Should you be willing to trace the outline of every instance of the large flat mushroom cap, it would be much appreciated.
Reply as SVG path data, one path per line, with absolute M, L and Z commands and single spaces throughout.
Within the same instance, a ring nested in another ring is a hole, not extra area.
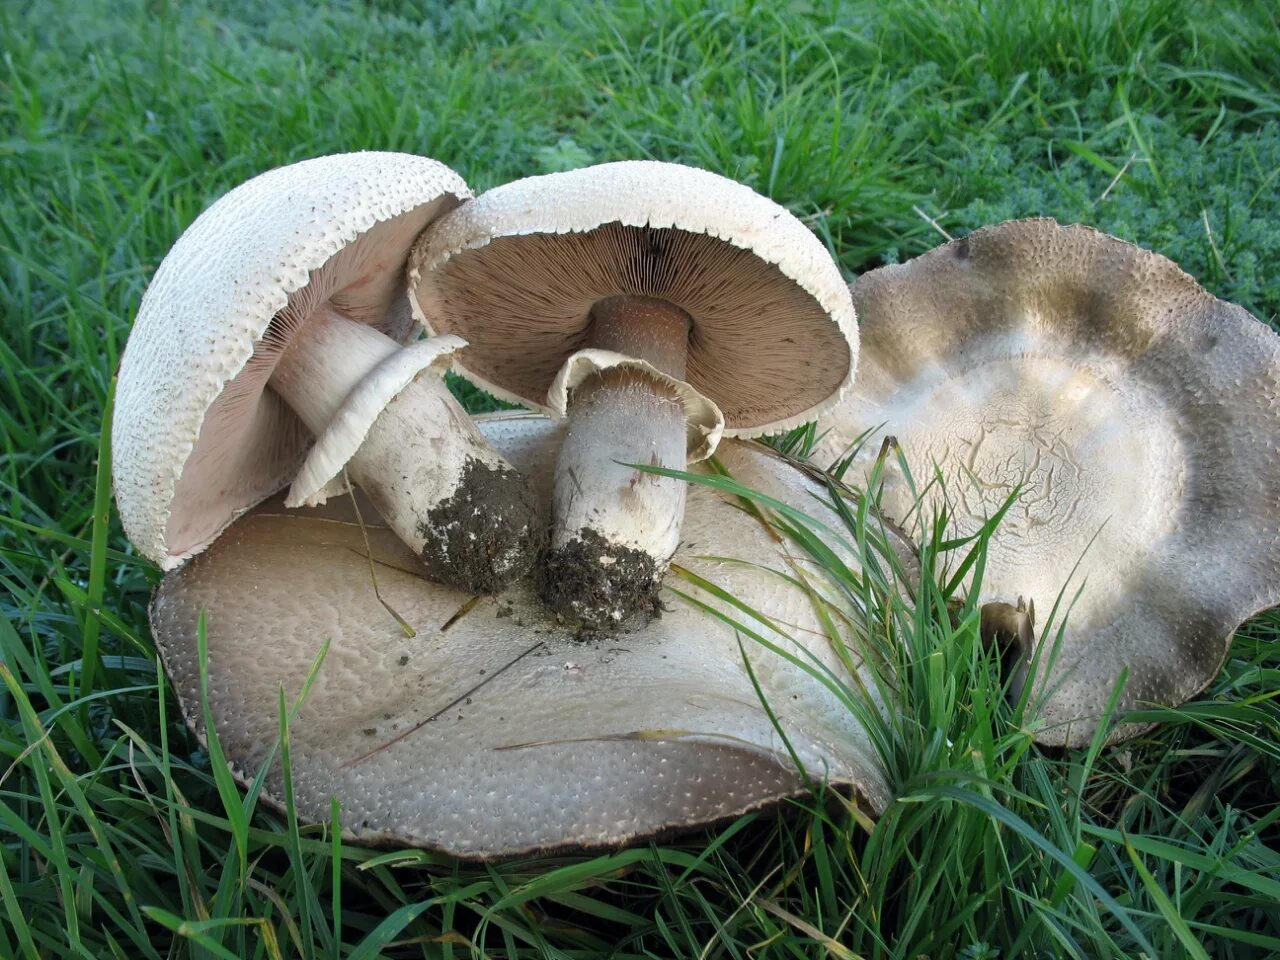
M 145 293 L 121 363 L 113 424 L 113 474 L 117 502 L 126 532 L 141 552 L 168 570 L 204 547 L 236 516 L 291 481 L 313 438 L 298 418 L 266 384 L 285 346 L 288 323 L 272 323 L 279 316 L 299 320 L 325 302 L 403 342 L 416 331 L 404 293 L 403 266 L 410 246 L 424 226 L 471 195 L 458 174 L 434 160 L 405 154 L 369 152 L 321 157 L 274 169 L 237 186 L 201 214 L 170 249 Z
M 1035 674 L 1023 661 L 1018 684 L 1034 680 L 1041 742 L 1080 745 L 1089 741 L 1122 670 L 1129 670 L 1120 709 L 1182 702 L 1206 687 L 1221 666 L 1237 625 L 1280 600 L 1280 337 L 1239 307 L 1216 299 L 1165 257 L 1086 228 L 1043 219 L 1010 222 L 980 230 L 902 265 L 871 271 L 851 286 L 861 323 L 862 353 L 859 382 L 819 425 L 830 431 L 816 456 L 834 459 L 863 431 L 875 431 L 856 461 L 868 466 L 880 446 L 876 432 L 898 437 L 921 487 L 941 469 L 956 534 L 973 533 L 1021 483 L 1023 491 L 992 539 L 980 599 L 1015 605 L 1020 596 L 1034 601 L 1042 660 Z M 915 505 L 901 475 L 889 474 L 881 501 L 886 514 L 902 521 Z M 1054 660 L 1050 648 L 1065 615 L 1065 635 Z M 1142 729 L 1129 723 L 1110 734 L 1115 740 Z
M 373 594 L 363 540 L 347 497 L 315 510 L 285 511 L 273 500 L 242 518 L 204 553 L 165 578 L 152 605 L 152 627 L 189 722 L 202 730 L 196 624 L 207 609 L 209 698 L 220 741 L 238 777 L 247 782 L 276 753 L 278 688 L 295 698 L 322 643 L 331 646 L 291 730 L 294 794 L 303 818 L 327 820 L 331 795 L 338 798 L 347 835 L 426 846 L 469 857 L 501 856 L 541 849 L 612 844 L 734 815 L 803 791 L 803 782 L 750 684 L 734 628 L 669 592 L 663 615 L 622 635 L 591 639 L 561 626 L 541 608 L 527 581 L 493 598 L 472 601 L 465 593 L 422 580 L 410 553 L 382 527 L 368 528 L 381 595 L 419 631 L 408 640 Z M 853 683 L 819 631 L 819 620 L 806 594 L 772 573 L 715 558 L 736 556 L 794 573 L 769 529 L 732 499 L 697 484 L 690 489 L 686 541 L 675 562 L 739 595 L 783 627 L 781 634 L 749 619 L 750 625 L 793 654 L 805 647 L 837 683 Z M 821 682 L 744 636 L 755 673 L 792 744 L 814 778 L 854 788 L 872 811 L 882 810 L 891 795 L 871 738 L 852 712 Z M 793 465 L 763 448 L 728 442 L 717 454 L 736 479 L 834 524 L 839 522 L 812 497 L 823 489 Z M 528 414 L 481 423 L 491 442 L 547 494 L 563 428 Z M 726 611 L 714 597 L 670 573 L 667 584 Z M 282 797 L 280 770 L 273 764 L 263 796 Z
M 857 327 L 845 283 L 826 248 L 794 215 L 746 186 L 704 170 L 654 161 L 624 161 L 520 180 L 490 190 L 433 226 L 410 255 L 410 285 L 416 313 L 431 332 L 461 334 L 471 346 L 460 354 L 459 369 L 497 395 L 550 412 L 546 394 L 566 358 L 587 346 L 591 306 L 615 294 L 641 296 L 673 302 L 692 317 L 686 380 L 723 410 L 726 436 L 756 436 L 810 421 L 852 381 L 857 358 Z

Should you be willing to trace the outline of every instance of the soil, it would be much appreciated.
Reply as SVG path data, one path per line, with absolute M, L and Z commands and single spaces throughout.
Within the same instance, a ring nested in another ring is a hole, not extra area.
M 576 538 L 565 545 L 548 551 L 538 571 L 538 591 L 550 608 L 567 619 L 594 630 L 613 630 L 636 614 L 660 616 L 659 592 L 661 584 L 660 572 L 653 557 L 636 549 L 609 543 L 596 531 L 583 527 Z
M 518 471 L 470 459 L 465 466 L 456 494 L 434 507 L 418 528 L 425 541 L 421 558 L 430 579 L 464 589 L 473 594 L 491 594 L 501 590 L 529 572 L 545 546 L 547 525 L 543 510 L 524 477 Z

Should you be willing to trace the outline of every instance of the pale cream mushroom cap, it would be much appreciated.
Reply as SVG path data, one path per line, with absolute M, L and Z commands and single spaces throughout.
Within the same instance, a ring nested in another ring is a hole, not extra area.
M 401 342 L 416 331 L 404 294 L 403 264 L 414 238 L 437 216 L 471 196 L 459 175 L 434 160 L 404 154 L 369 152 L 320 157 L 271 170 L 231 190 L 200 215 L 169 251 L 144 295 L 120 368 L 113 424 L 113 475 L 117 502 L 126 533 L 142 553 L 168 570 L 203 548 L 238 515 L 291 481 L 313 438 L 292 410 L 266 384 L 287 341 L 273 335 L 273 318 L 286 309 L 298 319 L 328 300 L 350 318 L 371 324 Z
M 865 431 L 873 431 L 849 476 L 857 483 L 878 452 L 882 433 L 898 437 L 919 488 L 931 481 L 935 462 L 945 480 L 956 535 L 972 533 L 1024 482 L 1023 493 L 1003 520 L 990 547 L 980 599 L 1016 606 L 1020 596 L 1034 603 L 1041 658 L 1033 699 L 1042 743 L 1081 745 L 1089 741 L 1121 671 L 1129 670 L 1120 709 L 1181 703 L 1204 688 L 1219 670 L 1237 625 L 1280 600 L 1280 337 L 1239 307 L 1217 299 L 1164 257 L 1084 227 L 1031 219 L 985 228 L 904 264 L 871 271 L 852 284 L 863 336 L 859 380 L 840 405 L 818 422 L 829 431 L 816 457 L 825 466 Z M 890 468 L 881 502 L 886 515 L 906 521 L 914 502 L 900 474 Z M 1064 638 L 1052 667 L 1049 647 L 1068 610 Z M 1130 723 L 1111 733 L 1115 740 L 1142 729 Z M 935 487 L 923 512 L 939 504 Z M 1023 662 L 1018 685 L 1032 675 Z
M 324 642 L 330 648 L 291 732 L 293 788 L 300 815 L 325 821 L 336 796 L 347 836 L 426 846 L 469 857 L 501 856 L 539 849 L 615 844 L 740 813 L 804 790 L 803 782 L 750 684 L 734 628 L 669 592 L 667 610 L 643 628 L 593 640 L 565 627 L 543 611 L 527 581 L 479 603 L 457 590 L 422 580 L 416 559 L 384 527 L 368 527 L 381 594 L 419 633 L 408 640 L 374 595 L 362 535 L 346 497 L 314 510 L 286 511 L 274 500 L 241 519 L 207 551 L 164 580 L 151 607 L 153 631 L 189 722 L 202 730 L 196 624 L 206 610 L 210 704 L 221 744 L 238 778 L 247 783 L 276 751 L 278 685 L 293 699 Z M 820 632 L 820 620 L 804 591 L 761 569 L 711 558 L 738 557 L 795 575 L 782 546 L 760 518 L 711 488 L 691 484 L 685 541 L 674 562 L 740 596 L 781 626 L 781 634 L 747 617 L 744 622 L 797 656 L 803 646 L 838 683 L 854 683 Z M 891 790 L 867 730 L 825 685 L 744 635 L 744 649 L 782 727 L 813 778 L 855 788 L 872 812 L 884 809 Z M 776 453 L 754 445 L 725 443 L 717 455 L 736 479 L 836 526 L 840 521 L 820 504 L 826 490 Z M 547 496 L 563 427 L 531 414 L 479 420 L 490 441 Z M 672 572 L 666 583 L 740 619 L 745 618 Z M 283 793 L 279 766 L 272 766 L 262 795 L 278 803 Z M 808 560 L 797 560 L 817 590 L 836 593 Z M 864 666 L 857 681 L 875 687 Z
M 667 300 L 692 317 L 686 380 L 723 411 L 725 436 L 752 436 L 776 432 L 813 419 L 852 381 L 857 358 L 857 325 L 845 282 L 825 246 L 791 212 L 745 186 L 702 169 L 650 161 L 624 161 L 520 180 L 493 189 L 433 225 L 410 256 L 410 287 L 416 315 L 431 332 L 461 334 L 470 346 L 459 354 L 458 369 L 499 396 L 553 413 L 546 395 L 568 357 L 588 345 L 591 305 L 604 298 L 624 294 Z

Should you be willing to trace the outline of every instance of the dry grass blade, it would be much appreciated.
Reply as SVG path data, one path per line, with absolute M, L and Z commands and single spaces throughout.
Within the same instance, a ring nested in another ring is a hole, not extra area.
M 351 767 L 407 738 L 469 698 L 528 656 L 545 645 L 540 640 L 496 670 L 486 676 L 483 680 L 459 695 L 427 717 L 411 726 L 396 736 L 380 744 L 371 750 L 343 762 L 342 767 Z
M 342 474 L 357 520 L 363 539 L 373 591 L 378 601 L 394 619 L 406 637 L 411 639 L 417 636 L 417 632 L 381 595 L 378 586 L 372 550 L 355 491 L 344 468 Z
M 755 905 L 793 927 L 822 947 L 825 954 L 838 960 L 867 960 L 863 955 L 855 953 L 818 929 L 814 925 L 790 912 L 770 900 L 757 896 L 752 901 Z

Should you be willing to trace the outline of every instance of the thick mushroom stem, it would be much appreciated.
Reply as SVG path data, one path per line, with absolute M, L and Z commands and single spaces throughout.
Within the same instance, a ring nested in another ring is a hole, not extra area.
M 1017 696 L 1021 690 L 1021 680 L 1017 678 L 1032 661 L 1036 644 L 1035 613 L 1034 600 L 1028 603 L 1020 596 L 1016 606 L 1000 601 L 993 601 L 982 605 L 980 613 L 980 633 L 984 642 L 998 645 L 1003 670 L 1006 675 L 1014 674 L 1015 678 L 1013 694 Z
M 628 463 L 684 470 L 687 464 L 687 431 L 684 405 L 674 389 L 640 369 L 620 365 L 594 374 L 572 391 L 568 411 L 568 430 L 555 470 L 551 548 L 542 569 L 542 596 L 555 611 L 594 627 L 614 626 L 640 610 L 656 610 L 661 579 L 678 544 L 687 487 L 686 482 L 637 470 Z M 679 380 L 684 378 L 690 322 L 687 313 L 669 302 L 642 297 L 616 296 L 595 303 L 589 346 L 634 357 Z
M 540 552 L 544 537 L 539 505 L 524 477 L 494 451 L 453 397 L 438 372 L 425 369 L 374 416 L 354 456 L 345 464 L 348 475 L 368 496 L 392 530 L 421 558 L 431 579 L 477 593 L 493 593 L 526 573 Z M 268 381 L 317 437 L 329 429 L 350 396 L 377 374 L 378 367 L 402 349 L 395 341 L 371 327 L 345 317 L 328 303 L 315 310 L 294 336 Z

